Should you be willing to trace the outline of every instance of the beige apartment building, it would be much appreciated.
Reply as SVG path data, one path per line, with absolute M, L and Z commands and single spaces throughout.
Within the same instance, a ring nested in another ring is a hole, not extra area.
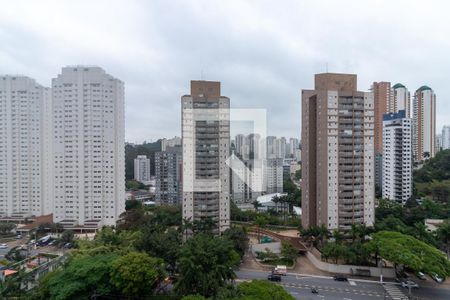
M 181 98 L 182 108 L 182 166 L 183 194 L 182 207 L 183 219 L 193 221 L 209 218 L 215 221 L 217 225 L 216 233 L 222 232 L 230 227 L 230 171 L 226 161 L 229 157 L 230 151 L 230 99 L 221 95 L 220 82 L 206 81 L 191 81 L 191 95 L 185 95 Z
M 315 75 L 315 90 L 302 90 L 302 226 L 306 228 L 311 226 L 324 224 L 328 229 L 349 229 L 352 224 L 361 224 L 372 225 L 374 221 L 374 102 L 372 93 L 357 91 L 357 76 L 353 74 L 324 73 Z

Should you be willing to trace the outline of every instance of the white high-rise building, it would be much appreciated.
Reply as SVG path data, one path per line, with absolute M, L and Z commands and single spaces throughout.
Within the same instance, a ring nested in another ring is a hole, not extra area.
M 290 138 L 289 141 L 289 150 L 288 152 L 290 157 L 295 158 L 296 156 L 296 150 L 299 149 L 299 140 L 296 138 Z
M 441 140 L 441 146 L 442 150 L 450 149 L 450 126 L 446 125 L 447 126 L 443 126 Z
M 413 152 L 415 161 L 422 161 L 434 157 L 436 152 L 436 141 L 435 143 L 436 135 L 436 96 L 433 90 L 427 86 L 422 86 L 415 92 L 413 102 Z
M 284 159 L 286 155 L 286 140 L 284 137 L 280 137 L 275 140 L 275 157 Z
M 406 110 L 401 110 L 397 113 L 385 114 L 383 118 L 383 165 L 382 170 L 383 174 L 382 179 L 382 194 L 384 198 L 396 201 L 405 204 L 408 199 L 412 196 L 412 120 L 406 117 Z
M 410 93 L 406 87 L 402 84 L 401 83 L 397 83 L 392 87 L 391 96 L 392 98 L 390 102 L 389 112 L 395 113 L 401 111 L 399 110 L 404 110 L 406 115 L 406 118 L 411 118 L 411 110 L 410 97 Z
M 52 191 L 51 156 L 52 139 L 51 116 L 51 104 L 50 89 L 37 84 L 33 79 L 22 76 L 0 76 L 0 216 L 17 217 L 38 216 L 52 213 Z
M 108 74 L 101 67 L 72 66 L 63 68 L 61 74 L 52 80 L 54 126 L 54 221 L 68 226 L 81 225 L 90 226 L 115 225 L 119 216 L 124 210 L 125 189 L 124 138 L 124 83 Z
M 146 184 L 150 182 L 150 164 L 151 166 L 150 159 L 145 155 L 138 155 L 134 160 L 134 178 L 135 180 L 143 183 Z
M 279 193 L 283 193 L 283 158 L 276 158 L 270 159 L 270 158 L 265 160 L 264 165 L 264 179 L 263 183 L 267 194 Z

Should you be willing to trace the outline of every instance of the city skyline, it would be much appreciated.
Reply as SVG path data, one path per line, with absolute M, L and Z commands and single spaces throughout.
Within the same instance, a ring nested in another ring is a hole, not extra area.
M 165 8 L 160 15 L 162 2 L 127 4 L 124 9 L 121 1 L 108 2 L 109 14 L 100 13 L 106 5 L 101 0 L 91 4 L 87 11 L 82 4 L 66 2 L 62 4 L 43 1 L 38 3 L 3 3 L 0 15 L 0 24 L 5 30 L 0 32 L 5 45 L 0 50 L 3 74 L 21 74 L 36 79 L 37 83 L 49 87 L 51 78 L 63 65 L 94 64 L 108 70 L 126 83 L 126 142 L 153 141 L 160 137 L 180 135 L 180 120 L 172 116 L 180 114 L 179 91 L 188 90 L 187 82 L 192 79 L 219 80 L 223 85 L 223 93 L 234 99 L 232 107 L 261 108 L 268 110 L 268 135 L 300 137 L 300 102 L 297 97 L 304 86 L 312 86 L 310 75 L 327 71 L 358 74 L 360 91 L 368 91 L 373 81 L 385 81 L 404 84 L 412 93 L 422 85 L 428 85 L 435 91 L 439 100 L 437 104 L 437 129 L 448 123 L 446 116 L 450 114 L 450 108 L 447 104 L 450 93 L 446 86 L 447 46 L 443 37 L 450 28 L 447 24 L 433 21 L 446 18 L 439 6 L 427 6 L 427 14 L 422 14 L 423 6 L 421 2 L 395 3 L 382 2 L 353 19 L 346 19 L 338 29 L 334 25 L 340 14 L 331 12 L 362 8 L 365 4 L 356 2 L 338 3 L 330 2 L 326 17 L 316 20 L 314 15 L 321 11 L 321 4 L 289 2 L 290 9 L 265 4 L 255 8 L 249 2 L 213 4 L 195 1 L 171 3 L 164 2 Z M 191 46 L 200 43 L 205 36 L 213 40 L 205 49 Z M 399 9 L 410 16 L 401 20 L 394 15 Z M 341 52 L 342 45 L 348 45 L 352 52 Z M 354 39 L 345 32 L 349 30 L 355 34 Z M 271 41 L 271 47 L 266 47 L 267 40 Z M 220 25 L 211 21 L 221 19 Z M 183 18 L 185 22 L 172 22 Z M 176 72 L 170 65 L 177 65 Z M 390 35 L 382 34 L 389 29 Z M 420 18 L 420 25 L 414 21 Z M 77 18 L 82 15 L 82 22 Z M 371 40 L 380 41 L 375 44 Z

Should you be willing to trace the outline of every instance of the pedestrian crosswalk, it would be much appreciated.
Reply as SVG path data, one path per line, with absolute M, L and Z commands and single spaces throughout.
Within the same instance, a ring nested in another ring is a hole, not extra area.
M 383 285 L 383 286 L 385 290 L 392 300 L 402 300 L 406 299 L 407 300 L 408 298 L 400 288 L 400 287 L 395 285 L 389 284 L 387 284 Z

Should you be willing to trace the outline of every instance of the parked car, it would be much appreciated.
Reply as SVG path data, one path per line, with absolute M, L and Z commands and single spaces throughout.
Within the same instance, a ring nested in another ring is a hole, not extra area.
M 406 280 L 401 283 L 402 287 L 409 288 L 407 287 L 415 288 L 419 288 L 419 285 L 413 281 L 411 280 Z
M 274 281 L 279 282 L 281 281 L 281 276 L 276 274 L 269 274 L 267 279 L 270 281 Z
M 440 277 L 437 273 L 432 272 L 430 275 L 436 282 L 441 283 L 445 280 L 444 279 Z
M 16 235 L 16 239 L 22 239 L 22 235 L 21 234 L 17 234 L 19 235 Z
M 422 280 L 426 280 L 426 277 L 424 273 L 419 271 L 420 272 L 417 272 L 415 273 L 416 277 Z
M 8 247 L 8 245 L 3 243 L 1 244 L 0 245 L 0 249 L 7 249 Z
M 348 279 L 345 275 L 341 274 L 336 274 L 338 275 L 334 275 L 333 277 L 335 281 L 348 281 Z

